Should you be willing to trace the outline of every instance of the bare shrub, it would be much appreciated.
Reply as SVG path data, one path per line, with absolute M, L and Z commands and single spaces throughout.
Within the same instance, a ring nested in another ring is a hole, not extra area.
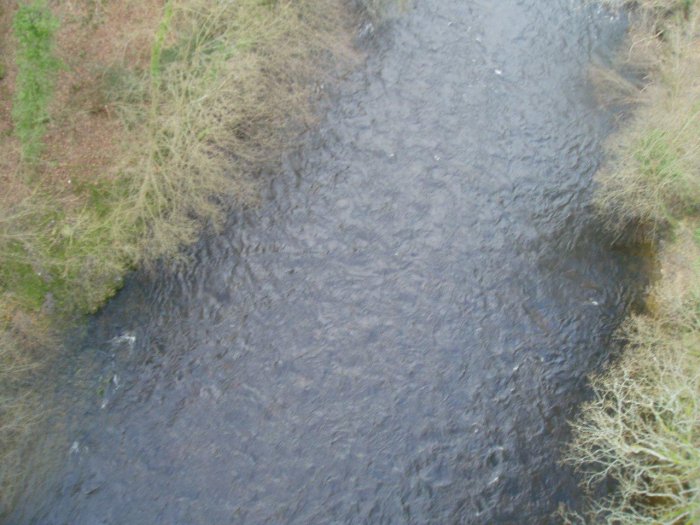
M 614 482 L 614 488 L 608 499 L 592 499 L 589 521 L 614 524 L 661 523 L 673 524 L 696 523 L 700 518 L 700 253 L 691 232 L 682 228 L 676 242 L 667 249 L 663 258 L 664 275 L 651 292 L 654 315 L 634 316 L 622 327 L 620 335 L 627 341 L 627 348 L 621 359 L 605 373 L 591 379 L 595 398 L 584 406 L 580 415 L 573 425 L 574 437 L 567 459 L 584 473 L 587 488 L 591 489 L 610 480 Z

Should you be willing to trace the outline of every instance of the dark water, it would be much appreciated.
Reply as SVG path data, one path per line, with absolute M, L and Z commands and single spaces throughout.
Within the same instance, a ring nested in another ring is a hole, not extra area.
M 575 504 L 580 498 L 572 474 L 556 462 L 567 433 L 565 422 L 585 394 L 585 375 L 607 359 L 610 335 L 630 301 L 638 260 L 612 251 L 599 234 L 589 206 L 592 175 L 601 159 L 600 146 L 611 126 L 610 117 L 596 105 L 585 72 L 591 61 L 608 55 L 624 30 L 624 22 L 575 0 L 421 0 L 378 34 L 368 61 L 341 88 L 323 124 L 272 178 L 262 208 L 233 217 L 224 233 L 202 240 L 189 265 L 161 278 L 139 276 L 91 323 L 76 364 L 77 399 L 50 440 L 63 444 L 56 478 L 29 492 L 12 523 L 69 524 L 352 524 L 547 523 L 559 502 Z

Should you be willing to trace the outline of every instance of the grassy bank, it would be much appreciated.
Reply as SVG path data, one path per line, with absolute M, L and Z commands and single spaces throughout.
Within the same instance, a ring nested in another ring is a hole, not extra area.
M 592 380 L 595 396 L 574 423 L 574 440 L 567 459 L 580 469 L 592 494 L 604 486 L 613 487 L 606 498 L 591 499 L 589 513 L 581 521 L 621 524 L 633 523 L 676 524 L 700 523 L 700 6 L 689 0 L 639 0 L 631 3 L 634 21 L 625 58 L 632 70 L 645 75 L 637 90 L 629 80 L 615 83 L 626 86 L 625 97 L 633 96 L 635 110 L 609 144 L 609 163 L 599 175 L 598 207 L 609 229 L 623 242 L 650 242 L 658 249 L 659 277 L 649 293 L 646 313 L 632 316 L 619 331 L 626 347 L 623 355 L 611 369 Z
M 98 309 L 119 287 L 126 271 L 180 255 L 180 249 L 195 240 L 203 227 L 217 228 L 229 207 L 253 205 L 257 199 L 256 174 L 275 163 L 303 129 L 313 123 L 312 95 L 325 76 L 355 61 L 352 41 L 358 8 L 376 16 L 384 3 L 378 0 L 350 4 L 341 0 L 123 0 L 115 3 L 98 0 L 25 0 L 0 3 L 0 254 L 0 516 L 11 505 L 22 469 L 22 444 L 26 443 L 40 404 L 32 380 L 51 357 L 46 354 L 47 343 L 57 331 L 81 315 Z

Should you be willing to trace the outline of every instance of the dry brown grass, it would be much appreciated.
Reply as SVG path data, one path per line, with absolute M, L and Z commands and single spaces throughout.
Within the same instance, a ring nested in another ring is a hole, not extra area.
M 40 394 L 33 388 L 34 380 L 47 363 L 43 355 L 50 342 L 51 329 L 45 321 L 25 312 L 20 306 L 5 298 L 0 304 L 0 387 L 0 518 L 8 510 L 19 495 L 17 491 L 28 472 L 24 466 L 36 426 L 46 414 L 42 413 Z
M 332 58 L 347 60 L 350 55 L 348 20 L 341 4 L 333 1 L 280 2 L 272 9 L 263 4 L 247 0 L 231 3 L 198 0 L 173 2 L 173 16 L 168 36 L 173 41 L 170 50 L 183 56 L 169 63 L 164 59 L 157 88 L 142 86 L 150 110 L 127 105 L 120 107 L 122 117 L 145 139 L 134 146 L 121 170 L 129 182 L 131 201 L 124 218 L 132 225 L 127 229 L 144 229 L 135 256 L 142 262 L 173 253 L 182 245 L 191 242 L 203 222 L 218 223 L 221 217 L 221 200 L 232 197 L 245 204 L 255 200 L 254 176 L 257 170 L 278 158 L 280 151 L 288 146 L 296 131 L 309 124 L 313 116 L 310 105 L 309 80 L 317 75 L 319 62 Z M 340 22 L 345 29 L 338 34 L 330 30 Z M 227 20 L 237 20 L 235 24 L 228 26 Z

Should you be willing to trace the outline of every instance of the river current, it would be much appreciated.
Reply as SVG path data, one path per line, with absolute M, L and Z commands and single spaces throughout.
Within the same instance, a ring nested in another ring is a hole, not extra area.
M 263 177 L 264 197 L 259 208 L 233 214 L 222 232 L 208 234 L 190 253 L 190 260 L 158 276 L 139 272 L 76 340 L 71 379 L 59 394 L 66 405 L 48 440 L 59 453 L 54 472 L 35 482 L 11 522 L 47 525 L 144 524 L 539 524 L 557 521 L 551 516 L 561 502 L 575 506 L 582 500 L 573 473 L 558 463 L 569 419 L 586 395 L 586 375 L 602 365 L 611 353 L 611 334 L 630 305 L 639 279 L 639 260 L 611 248 L 591 210 L 592 178 L 602 159 L 601 145 L 613 126 L 611 114 L 597 104 L 587 73 L 592 62 L 606 60 L 624 35 L 624 20 L 577 0 L 418 0 L 378 29 L 366 43 L 368 59 L 339 85 L 319 126 L 305 137 L 302 148 L 285 155 L 280 169 Z

